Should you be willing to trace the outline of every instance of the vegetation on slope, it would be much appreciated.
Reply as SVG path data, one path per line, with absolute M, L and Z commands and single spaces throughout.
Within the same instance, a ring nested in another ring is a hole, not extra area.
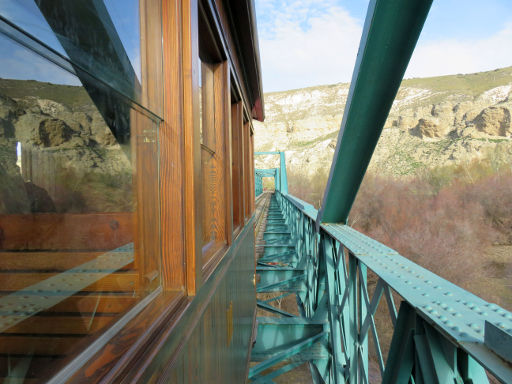
M 489 301 L 495 302 L 507 308 L 512 309 L 512 293 L 509 285 L 512 274 L 512 193 L 512 172 L 509 166 L 500 165 L 497 169 L 491 158 L 465 165 L 439 167 L 412 179 L 396 179 L 368 173 L 360 189 L 349 218 L 349 224 L 364 233 L 389 246 L 408 258 Z M 320 173 L 306 180 L 301 175 L 291 172 L 289 176 L 290 192 L 300 198 L 318 206 L 321 201 L 327 178 L 327 173 Z
M 450 94 L 457 93 L 462 93 L 475 97 L 490 89 L 509 83 L 512 79 L 512 67 L 506 67 L 490 71 L 467 74 L 462 74 L 441 76 L 425 78 L 421 78 L 403 79 L 401 87 L 410 87 L 426 89 L 436 92 L 445 92 Z

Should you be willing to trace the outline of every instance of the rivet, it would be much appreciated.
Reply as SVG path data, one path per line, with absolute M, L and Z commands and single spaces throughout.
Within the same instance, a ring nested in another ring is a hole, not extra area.
M 481 331 L 479 330 L 481 329 L 479 325 L 475 323 L 469 323 L 468 326 L 470 326 L 473 330 L 477 331 Z

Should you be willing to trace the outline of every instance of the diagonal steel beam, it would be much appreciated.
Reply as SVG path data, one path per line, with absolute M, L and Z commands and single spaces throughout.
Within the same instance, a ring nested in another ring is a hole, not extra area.
M 258 300 L 257 301 L 257 307 L 272 313 L 278 314 L 285 317 L 297 317 L 297 316 L 270 305 L 262 301 Z
M 428 13 L 433 0 L 372 0 L 369 6 L 349 93 L 342 121 L 336 149 L 319 217 L 320 222 L 346 223 L 348 215 L 380 135 Z
M 249 372 L 249 379 L 252 378 L 278 363 L 287 359 L 301 352 L 310 347 L 318 341 L 327 336 L 327 332 L 322 332 L 315 335 L 293 345 L 289 348 L 281 352 L 277 353 L 270 358 L 252 367 Z

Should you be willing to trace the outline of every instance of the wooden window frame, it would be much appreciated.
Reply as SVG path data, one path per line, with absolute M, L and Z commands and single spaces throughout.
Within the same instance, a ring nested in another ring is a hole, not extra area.
M 243 148 L 244 170 L 244 220 L 246 224 L 249 221 L 252 215 L 251 193 L 250 189 L 251 183 L 251 150 L 250 145 L 251 141 L 250 136 L 250 123 L 246 120 L 243 125 Z
M 230 77 L 231 69 L 227 60 L 220 55 L 221 48 L 218 44 L 220 37 L 215 31 L 206 11 L 200 3 L 198 8 L 197 41 L 198 47 L 197 56 L 192 59 L 199 65 L 201 61 L 201 72 L 205 74 L 204 68 L 210 68 L 213 76 L 213 89 L 207 89 L 203 78 L 201 102 L 203 106 L 201 113 L 195 116 L 202 126 L 198 125 L 199 132 L 195 132 L 200 138 L 208 135 L 204 127 L 209 127 L 213 130 L 214 140 L 208 139 L 208 143 L 200 144 L 199 149 L 199 177 L 200 183 L 196 185 L 202 191 L 198 209 L 196 210 L 200 239 L 200 257 L 196 256 L 197 263 L 196 268 L 200 265 L 202 281 L 206 281 L 222 259 L 232 241 L 232 211 L 231 154 L 231 86 Z M 215 240 L 204 244 L 204 232 L 210 225 L 214 227 L 218 236 Z M 202 156 L 211 156 L 209 165 L 211 170 L 209 176 L 204 173 Z M 213 98 L 213 110 L 208 112 L 205 107 L 209 96 Z M 204 212 L 211 207 L 213 212 Z M 210 204 L 204 199 L 212 199 Z M 214 221 L 205 224 L 204 220 Z M 213 142 L 214 148 L 211 148 Z
M 243 104 L 241 100 L 231 105 L 231 114 L 232 162 L 232 186 L 233 208 L 233 237 L 235 237 L 239 234 L 245 223 L 244 216 L 244 209 L 243 158 Z

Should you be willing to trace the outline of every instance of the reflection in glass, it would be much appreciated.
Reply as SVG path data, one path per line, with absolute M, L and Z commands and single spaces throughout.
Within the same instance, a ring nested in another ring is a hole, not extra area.
M 120 99 L 116 92 L 78 69 L 75 76 L 0 34 L 0 334 L 0 381 L 6 380 L 43 382 L 55 374 L 55 370 L 89 344 L 82 340 L 92 340 L 113 324 L 145 296 L 160 286 L 160 276 L 158 214 L 158 163 L 157 122 Z M 23 73 L 24 68 L 29 69 L 30 77 Z M 84 58 L 90 52 L 83 49 Z
M 139 12 L 139 0 L 107 0 L 103 1 L 75 0 L 5 0 L 0 3 L 0 15 L 5 18 L 70 60 L 78 72 L 79 68 L 88 72 L 107 84 L 117 91 L 137 102 L 141 102 L 141 78 Z M 25 79 L 32 79 L 37 69 L 31 69 L 18 72 Z M 82 79 L 82 85 L 87 86 Z

